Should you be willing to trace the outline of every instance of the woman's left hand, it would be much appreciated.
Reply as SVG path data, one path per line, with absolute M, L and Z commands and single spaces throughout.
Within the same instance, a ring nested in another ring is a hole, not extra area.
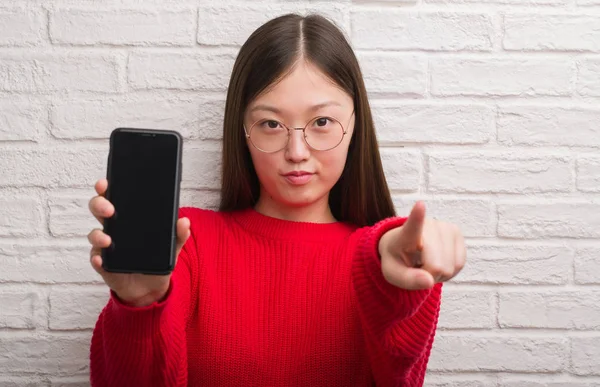
M 425 218 L 425 204 L 417 201 L 404 225 L 390 230 L 381 237 L 379 244 L 379 250 L 383 275 L 386 280 L 397 287 L 411 290 L 432 288 L 435 283 L 448 281 L 457 275 L 465 265 L 466 259 L 466 251 L 464 239 L 458 227 L 453 224 Z

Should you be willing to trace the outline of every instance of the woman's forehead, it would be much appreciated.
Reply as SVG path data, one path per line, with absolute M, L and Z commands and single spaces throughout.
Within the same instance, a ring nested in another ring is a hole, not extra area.
M 267 110 L 276 113 L 283 113 L 287 111 L 314 111 L 325 108 L 337 108 L 352 107 L 353 99 L 338 85 L 315 66 L 310 64 L 299 64 L 288 73 L 253 100 L 248 107 L 248 112 Z

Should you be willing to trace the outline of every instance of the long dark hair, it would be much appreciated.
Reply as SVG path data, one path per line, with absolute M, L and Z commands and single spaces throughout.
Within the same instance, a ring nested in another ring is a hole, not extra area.
M 259 196 L 259 181 L 250 156 L 243 129 L 243 119 L 245 111 L 250 102 L 268 87 L 285 75 L 300 56 L 313 64 L 327 75 L 353 98 L 356 118 L 353 137 L 349 146 L 348 156 L 342 175 L 330 192 L 329 203 L 332 213 L 337 220 L 351 223 L 360 227 L 373 224 L 387 217 L 395 216 L 395 210 L 384 175 L 370 107 L 359 64 L 353 51 L 343 34 L 332 22 L 319 15 L 304 16 L 289 14 L 272 19 L 260 27 L 252 34 L 241 48 L 234 65 L 227 95 L 224 120 L 220 211 L 231 211 L 245 209 L 255 205 Z

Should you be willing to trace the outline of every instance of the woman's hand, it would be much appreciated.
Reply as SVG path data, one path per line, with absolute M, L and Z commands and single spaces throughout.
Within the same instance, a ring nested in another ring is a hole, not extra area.
M 379 243 L 379 251 L 383 275 L 386 280 L 397 287 L 411 290 L 432 288 L 435 283 L 448 281 L 457 275 L 465 265 L 466 259 L 466 251 L 464 239 L 458 227 L 453 224 L 425 218 L 425 205 L 421 202 L 417 202 L 403 226 L 390 230 L 383 235 Z
M 117 295 L 123 302 L 132 306 L 145 306 L 161 300 L 166 294 L 169 287 L 171 275 L 149 275 L 136 273 L 132 274 L 107 272 L 102 267 L 101 249 L 111 246 L 111 238 L 100 229 L 94 229 L 88 235 L 88 239 L 91 245 L 90 260 L 92 267 L 100 274 L 104 281 Z M 102 225 L 105 218 L 111 217 L 114 213 L 114 206 L 104 197 L 108 184 L 106 178 L 96 182 L 95 189 L 98 195 L 92 198 L 89 203 L 89 210 Z M 177 244 L 176 256 L 177 258 L 183 246 L 190 235 L 190 221 L 186 218 L 179 218 L 177 224 Z

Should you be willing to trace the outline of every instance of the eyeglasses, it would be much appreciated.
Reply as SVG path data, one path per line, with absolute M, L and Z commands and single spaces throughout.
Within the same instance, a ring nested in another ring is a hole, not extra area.
M 312 119 L 303 127 L 289 127 L 279 121 L 270 119 L 260 120 L 253 124 L 248 131 L 244 125 L 244 130 L 247 137 L 257 150 L 267 153 L 274 153 L 284 149 L 287 145 L 293 129 L 303 131 L 303 137 L 305 142 L 311 149 L 319 151 L 325 151 L 333 149 L 341 143 L 347 131 L 339 121 L 333 117 L 323 116 L 319 116 Z M 353 110 L 350 120 L 354 114 Z

